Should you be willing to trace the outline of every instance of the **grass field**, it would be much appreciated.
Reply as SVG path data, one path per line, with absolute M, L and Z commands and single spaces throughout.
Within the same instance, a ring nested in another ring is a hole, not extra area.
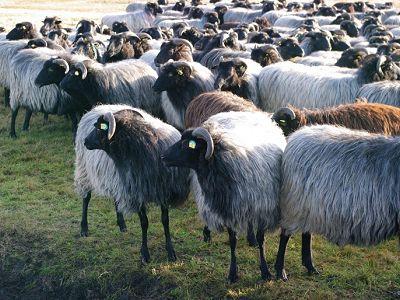
M 152 261 L 147 265 L 142 265 L 139 258 L 140 238 L 140 227 L 137 215 L 127 218 L 128 233 L 120 233 L 117 226 L 113 203 L 108 199 L 93 197 L 89 209 L 89 224 L 90 236 L 86 238 L 79 237 L 79 231 L 82 201 L 73 191 L 74 155 L 70 123 L 62 117 L 50 116 L 49 124 L 43 124 L 42 114 L 34 114 L 29 132 L 21 132 L 23 109 L 17 122 L 18 140 L 13 140 L 8 137 L 10 109 L 3 106 L 3 92 L 0 88 L 0 299 L 231 299 L 400 299 L 400 261 L 399 240 L 395 238 L 372 248 L 360 248 L 348 246 L 341 248 L 330 244 L 320 237 L 314 239 L 314 262 L 321 272 L 319 276 L 308 276 L 301 265 L 300 252 L 301 242 L 298 235 L 289 243 L 286 268 L 289 278 L 289 282 L 273 281 L 264 283 L 259 280 L 258 261 L 258 251 L 247 246 L 244 237 L 240 238 L 237 251 L 240 280 L 234 284 L 226 284 L 226 277 L 229 265 L 229 250 L 227 234 L 214 234 L 212 244 L 202 242 L 202 229 L 193 200 L 189 200 L 183 207 L 170 212 L 171 231 L 178 260 L 172 263 L 167 261 L 159 209 L 155 207 L 149 208 L 149 247 Z M 71 24 L 83 17 L 95 18 L 109 11 L 123 10 L 128 3 L 124 1 L 58 1 L 55 5 L 48 1 L 31 1 L 28 7 L 25 1 L 0 1 L 0 26 L 9 26 L 16 22 L 36 18 L 41 21 L 49 11 L 63 17 L 57 10 L 65 12 L 66 24 Z M 278 234 L 266 234 L 267 261 L 272 272 L 278 245 Z

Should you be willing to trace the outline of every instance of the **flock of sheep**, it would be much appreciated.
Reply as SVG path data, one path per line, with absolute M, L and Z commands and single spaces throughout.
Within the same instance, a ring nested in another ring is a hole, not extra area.
M 251 3 L 246 0 L 223 0 L 204 5 L 199 1 L 168 3 L 161 0 L 157 3 L 131 3 L 125 12 L 104 16 L 99 26 L 90 20 L 81 20 L 74 29 L 64 28 L 60 17 L 46 17 L 39 31 L 29 22 L 18 23 L 13 29 L 0 34 L 0 85 L 5 87 L 5 105 L 11 108 L 10 136 L 16 139 L 15 120 L 20 107 L 27 109 L 22 129 L 27 131 L 32 112 L 68 115 L 72 123 L 75 151 L 75 189 L 83 199 L 81 236 L 89 234 L 87 215 L 91 193 L 113 198 L 120 230 L 127 230 L 123 214 L 138 213 L 142 231 L 141 260 L 148 263 L 150 256 L 147 243 L 148 221 L 145 207 L 151 202 L 160 205 L 169 261 L 175 261 L 176 257 L 169 230 L 168 208 L 180 205 L 192 193 L 204 226 L 204 241 L 211 241 L 211 231 L 228 230 L 231 258 L 228 278 L 231 283 L 237 280 L 236 248 L 237 234 L 246 230 L 249 245 L 259 247 L 261 278 L 266 281 L 272 278 L 264 254 L 264 233 L 282 228 L 275 269 L 277 278 L 287 280 L 284 264 L 286 246 L 292 233 L 302 232 L 302 263 L 310 273 L 318 273 L 311 256 L 311 234 L 321 234 L 334 244 L 374 245 L 400 233 L 400 103 L 400 12 L 391 7 L 391 3 L 369 4 L 361 1 L 327 6 L 323 0 L 290 2 L 285 0 Z

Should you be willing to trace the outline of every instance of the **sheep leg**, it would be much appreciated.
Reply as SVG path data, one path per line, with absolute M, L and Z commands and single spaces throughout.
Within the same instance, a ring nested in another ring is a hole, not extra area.
M 10 137 L 15 139 L 16 137 L 17 139 L 15 128 L 16 118 L 18 113 L 19 107 L 15 108 L 17 109 L 12 110 L 11 121 L 10 133 Z
M 48 119 L 49 115 L 48 113 L 44 113 L 43 118 L 43 124 L 46 125 L 49 123 L 49 117 Z
M 8 88 L 4 88 L 4 105 L 5 107 L 9 107 L 10 105 L 10 90 Z
M 117 224 L 119 227 L 121 232 L 126 232 L 127 230 L 126 224 L 125 223 L 124 218 L 122 213 L 118 211 L 118 206 L 116 200 L 114 200 L 115 208 L 117 219 Z
M 237 273 L 237 268 L 236 253 L 235 253 L 237 242 L 237 236 L 235 231 L 228 227 L 229 239 L 231 253 L 231 257 L 230 268 L 228 278 L 228 283 L 232 283 L 236 282 L 238 278 Z
M 87 237 L 88 235 L 88 226 L 87 217 L 88 207 L 91 197 L 91 192 L 88 192 L 86 196 L 87 197 L 83 197 L 82 215 L 81 226 L 81 230 L 80 235 L 83 237 Z
M 166 248 L 168 255 L 168 260 L 171 261 L 176 261 L 176 256 L 172 243 L 170 235 L 169 225 L 169 221 L 168 208 L 166 207 L 161 206 L 162 218 L 162 222 L 164 229 L 165 238 L 166 242 Z
M 267 281 L 271 280 L 272 276 L 268 269 L 267 263 L 265 258 L 264 243 L 264 230 L 259 228 L 257 231 L 257 232 L 256 236 L 259 248 L 260 258 L 260 266 L 261 276 L 262 280 Z
M 208 227 L 209 226 L 204 226 L 203 231 L 203 238 L 204 242 L 211 242 L 211 232 Z
M 141 260 L 144 264 L 149 262 L 150 260 L 150 256 L 147 244 L 147 237 L 148 223 L 148 219 L 146 213 L 146 209 L 144 204 L 138 213 L 140 220 L 142 232 L 142 241 L 140 253 L 141 253 Z
M 256 247 L 260 244 L 258 244 L 254 233 L 253 226 L 252 222 L 249 221 L 248 223 L 247 232 L 247 237 L 248 245 L 251 247 Z
M 286 250 L 287 244 L 290 238 L 290 235 L 285 234 L 284 230 L 281 231 L 280 238 L 279 247 L 275 264 L 276 276 L 277 279 L 282 279 L 283 281 L 287 281 L 287 276 L 284 267 L 285 252 Z
M 29 129 L 29 125 L 32 114 L 32 110 L 31 110 L 27 108 L 26 111 L 23 125 L 22 129 L 23 131 L 27 131 Z
M 319 274 L 319 272 L 314 266 L 312 260 L 312 256 L 311 252 L 312 246 L 312 237 L 310 233 L 306 232 L 307 233 L 302 233 L 302 264 L 307 268 L 309 276 L 310 275 L 315 274 Z
M 77 129 L 78 120 L 76 114 L 74 113 L 72 113 L 68 116 L 70 116 L 72 128 L 73 138 L 74 145 L 75 143 L 75 141 Z

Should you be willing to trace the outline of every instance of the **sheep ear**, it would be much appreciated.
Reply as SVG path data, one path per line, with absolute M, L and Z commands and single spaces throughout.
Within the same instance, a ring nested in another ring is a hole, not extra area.
M 194 129 L 192 133 L 192 135 L 196 137 L 204 140 L 207 144 L 207 149 L 205 155 L 205 159 L 208 160 L 210 159 L 214 151 L 214 144 L 210 134 L 206 129 L 202 127 L 197 127 L 199 128 Z
M 111 140 L 115 132 L 116 128 L 116 122 L 114 116 L 111 112 L 107 112 L 104 116 L 103 119 L 109 123 L 108 132 L 108 140 Z
M 376 67 L 377 71 L 380 76 L 384 76 L 382 69 L 382 66 L 387 60 L 386 56 L 382 55 L 381 55 L 378 60 L 376 64 Z

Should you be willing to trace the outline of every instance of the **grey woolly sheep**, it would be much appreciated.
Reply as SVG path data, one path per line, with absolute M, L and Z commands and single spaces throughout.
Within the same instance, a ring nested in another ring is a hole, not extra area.
M 378 82 L 366 84 L 361 87 L 357 93 L 356 97 L 364 97 L 370 102 L 378 103 L 382 103 L 395 106 L 400 107 L 400 85 L 398 81 L 381 81 L 383 82 Z
M 289 137 L 282 161 L 282 183 L 280 203 L 282 232 L 276 264 L 277 277 L 286 280 L 284 265 L 285 250 L 290 235 L 298 231 L 303 232 L 302 253 L 302 261 L 309 273 L 318 273 L 312 262 L 311 249 L 311 234 L 321 234 L 331 242 L 341 246 L 347 244 L 363 246 L 374 245 L 399 233 L 400 211 L 400 193 L 399 187 L 400 170 L 398 162 L 400 158 L 400 137 L 391 137 L 327 125 L 318 125 L 300 129 Z
M 266 114 L 261 112 L 229 112 L 216 114 L 210 118 L 199 127 L 186 130 L 182 135 L 181 140 L 169 148 L 162 158 L 167 165 L 193 169 L 192 188 L 200 215 L 207 226 L 214 230 L 220 230 L 226 226 L 228 230 L 231 252 L 231 261 L 228 279 L 231 283 L 237 281 L 236 248 L 236 235 L 247 227 L 249 223 L 254 224 L 257 228 L 257 241 L 259 245 L 261 278 L 266 281 L 271 278 L 264 255 L 264 231 L 273 230 L 278 226 L 279 218 L 278 202 L 280 182 L 280 170 L 281 158 L 286 142 L 282 132 Z
M 117 190 L 115 197 L 120 211 L 129 214 L 138 213 L 142 229 L 141 257 L 143 262 L 148 262 L 150 258 L 147 242 L 148 219 L 146 213 L 146 207 L 151 201 L 161 207 L 162 218 L 166 242 L 166 248 L 169 260 L 175 261 L 176 257 L 170 236 L 168 211 L 170 206 L 177 206 L 187 199 L 189 192 L 189 171 L 176 168 L 168 168 L 161 162 L 161 154 L 170 146 L 179 140 L 180 133 L 171 126 L 140 110 L 134 109 L 125 109 L 113 113 L 109 112 L 98 118 L 91 133 L 85 138 L 84 143 L 85 147 L 90 150 L 102 150 L 109 156 L 114 164 L 121 183 L 119 187 L 123 187 L 123 191 Z M 129 194 L 129 199 L 123 196 Z

